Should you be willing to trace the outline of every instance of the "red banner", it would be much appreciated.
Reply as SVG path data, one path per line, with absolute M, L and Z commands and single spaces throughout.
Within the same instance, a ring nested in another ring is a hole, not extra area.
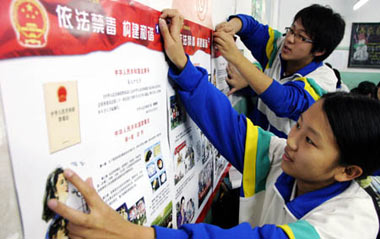
M 0 59 L 18 57 L 40 55 L 69 55 L 84 54 L 95 51 L 110 51 L 123 44 L 129 42 L 145 46 L 153 50 L 162 51 L 163 47 L 158 25 L 158 20 L 160 12 L 132 0 L 95 1 L 79 0 L 56 0 L 3 0 L 1 5 L 0 14 L 1 23 L 0 30 Z M 185 21 L 185 26 L 181 34 L 182 40 L 186 53 L 191 55 L 200 49 L 210 54 L 211 30 L 189 21 Z

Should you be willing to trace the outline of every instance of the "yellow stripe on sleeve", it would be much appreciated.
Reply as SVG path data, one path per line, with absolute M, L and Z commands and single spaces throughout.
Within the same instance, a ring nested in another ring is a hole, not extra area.
M 306 78 L 307 77 L 300 77 L 302 78 L 298 78 L 295 80 L 304 82 L 305 85 L 304 88 L 311 96 L 316 102 L 321 97 L 315 90 L 311 85 Z
M 255 194 L 256 180 L 256 160 L 257 154 L 258 132 L 258 127 L 253 125 L 253 124 L 247 117 L 247 130 L 245 146 L 244 164 L 243 175 L 243 189 L 245 197 L 250 197 Z
M 293 232 L 289 226 L 285 224 L 286 225 L 278 225 L 278 227 L 279 227 L 286 233 L 289 238 L 290 239 L 295 239 L 295 236 Z
M 269 27 L 268 30 L 269 38 L 267 42 L 266 49 L 266 54 L 268 61 L 268 62 L 265 68 L 266 68 L 266 69 L 270 67 L 269 65 L 270 63 L 271 55 L 273 51 L 274 47 L 273 45 L 275 34 L 275 33 L 273 29 Z

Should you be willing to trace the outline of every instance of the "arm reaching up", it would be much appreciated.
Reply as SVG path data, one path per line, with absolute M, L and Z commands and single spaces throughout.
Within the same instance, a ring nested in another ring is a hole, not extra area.
M 159 20 L 159 25 L 160 29 L 164 42 L 164 48 L 167 55 L 171 61 L 178 69 L 178 70 L 182 71 L 185 66 L 187 62 L 187 58 L 184 51 L 181 41 L 180 36 L 180 32 L 183 26 L 184 17 L 180 15 L 178 11 L 174 9 L 165 9 L 162 13 Z

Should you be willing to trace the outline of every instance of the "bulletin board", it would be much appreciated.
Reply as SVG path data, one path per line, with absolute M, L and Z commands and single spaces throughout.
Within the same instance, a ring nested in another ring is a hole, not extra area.
M 20 219 L 24 238 L 54 238 L 54 226 L 63 222 L 59 215 L 51 215 L 44 205 L 46 199 L 57 198 L 73 208 L 86 212 L 87 207 L 79 192 L 71 185 L 62 180 L 62 169 L 71 168 L 83 178 L 92 177 L 95 187 L 101 198 L 127 220 L 140 225 L 157 225 L 176 228 L 185 223 L 193 223 L 198 219 L 227 167 L 227 162 L 216 150 L 186 113 L 172 83 L 167 78 L 168 64 L 165 57 L 158 27 L 159 11 L 142 3 L 130 0 L 100 1 L 87 1 L 7 0 L 2 3 L 0 18 L 2 22 L 0 29 L 0 71 L 2 75 L 0 80 L 3 123 L 2 153 L 6 154 L 12 174 Z M 211 45 L 210 0 L 195 1 L 195 21 L 186 20 L 180 36 L 185 50 L 194 64 L 205 68 L 210 72 L 218 72 L 218 76 L 210 75 L 209 79 L 223 91 L 226 86 L 211 79 L 222 78 L 225 73 L 225 62 L 217 56 L 219 64 L 213 65 Z M 162 8 L 170 8 L 177 1 L 166 1 Z M 61 182 L 59 190 L 57 182 Z
M 380 23 L 353 23 L 352 26 L 350 44 L 348 63 L 348 67 L 357 68 L 380 68 Z

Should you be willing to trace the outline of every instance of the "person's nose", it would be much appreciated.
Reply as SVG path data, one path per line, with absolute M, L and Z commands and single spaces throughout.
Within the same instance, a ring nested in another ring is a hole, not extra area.
M 290 33 L 286 35 L 286 40 L 291 43 L 294 43 L 295 41 L 295 34 L 294 33 Z
M 296 126 L 293 126 L 291 130 L 288 135 L 287 141 L 287 145 L 291 150 L 295 151 L 298 149 L 299 135 L 301 135 L 297 132 L 295 131 L 297 130 Z

